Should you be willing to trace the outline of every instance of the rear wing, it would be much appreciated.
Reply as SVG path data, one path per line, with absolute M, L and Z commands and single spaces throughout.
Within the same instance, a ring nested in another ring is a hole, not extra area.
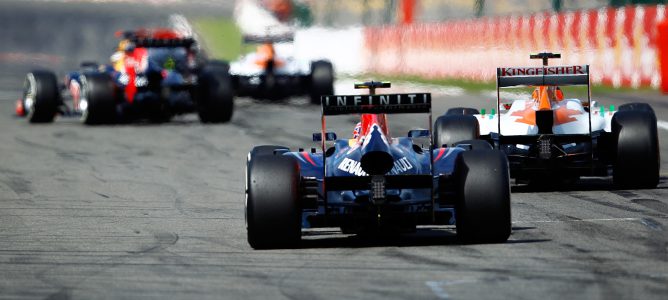
M 171 39 L 149 38 L 135 38 L 130 41 L 133 42 L 136 47 L 145 48 L 171 48 L 182 47 L 189 48 L 197 42 L 192 38 L 179 38 Z
M 572 66 L 552 66 L 530 67 L 502 68 L 497 68 L 497 86 L 500 88 L 506 87 L 521 86 L 559 85 L 589 85 L 589 65 L 576 65 Z
M 323 116 L 332 115 L 357 114 L 367 113 L 370 114 L 380 114 L 384 113 L 388 114 L 411 113 L 431 113 L 431 93 L 406 93 L 404 94 L 389 94 L 367 95 L 329 95 L 321 96 L 322 110 Z
M 125 39 L 131 42 L 135 47 L 148 48 L 165 48 L 184 47 L 188 48 L 196 44 L 195 38 L 183 35 L 169 28 L 161 28 L 145 29 L 141 29 L 124 31 L 119 31 L 115 34 L 117 37 Z
M 591 103 L 591 95 L 590 74 L 589 65 L 553 66 L 547 66 L 548 59 L 555 58 L 561 58 L 561 54 L 549 53 L 541 53 L 529 56 L 532 59 L 543 59 L 543 66 L 537 67 L 515 67 L 497 68 L 497 111 L 501 112 L 501 94 L 500 89 L 506 87 L 529 86 L 587 86 L 587 101 L 584 105 Z M 497 117 L 497 133 L 502 137 L 501 118 Z M 588 109 L 589 125 L 589 131 L 591 135 L 592 124 L 591 117 L 592 112 Z M 536 111 L 536 114 L 546 114 L 550 116 L 549 120 L 552 120 L 552 111 L 542 112 Z

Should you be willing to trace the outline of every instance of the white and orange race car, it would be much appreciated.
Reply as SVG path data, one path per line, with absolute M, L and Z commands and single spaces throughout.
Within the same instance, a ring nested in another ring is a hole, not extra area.
M 470 108 L 453 108 L 437 120 L 434 135 L 436 145 L 469 143 L 476 147 L 493 147 L 503 150 L 508 157 L 512 177 L 519 181 L 540 181 L 550 183 L 577 179 L 582 176 L 612 176 L 615 184 L 622 187 L 653 188 L 658 184 L 660 159 L 656 117 L 652 108 L 646 103 L 631 103 L 607 108 L 590 98 L 590 74 L 588 65 L 562 66 L 548 66 L 548 59 L 560 58 L 560 54 L 541 53 L 532 55 L 531 59 L 543 59 L 543 66 L 503 68 L 497 68 L 497 109 L 488 112 Z M 572 94 L 578 95 L 578 88 L 583 99 L 567 97 Z
M 258 99 L 280 100 L 295 96 L 308 96 L 311 104 L 320 104 L 321 95 L 334 94 L 334 85 L 335 75 L 332 63 L 327 60 L 309 60 L 299 56 L 298 52 L 293 43 L 293 33 L 279 35 L 273 34 L 258 36 L 244 36 L 244 42 L 248 44 L 257 44 L 256 51 L 249 53 L 230 63 L 230 72 L 236 96 L 243 97 L 250 97 Z

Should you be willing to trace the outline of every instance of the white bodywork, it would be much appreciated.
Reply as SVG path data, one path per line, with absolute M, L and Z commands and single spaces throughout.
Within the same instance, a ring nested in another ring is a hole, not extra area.
M 497 89 L 499 108 L 506 108 L 501 99 L 514 99 L 508 110 L 497 115 L 476 115 L 480 125 L 480 135 L 487 135 L 491 133 L 497 133 L 503 136 L 516 136 L 539 135 L 539 129 L 536 123 L 536 112 L 542 109 L 552 111 L 553 119 L 552 134 L 588 134 L 599 131 L 611 132 L 611 121 L 614 111 L 607 111 L 595 101 L 590 101 L 589 97 L 583 100 L 572 98 L 564 98 L 563 92 L 559 86 L 590 86 L 589 65 L 559 66 L 547 66 L 547 58 L 560 58 L 559 54 L 543 53 L 531 58 L 541 58 L 545 61 L 543 66 L 535 67 L 517 67 L 497 68 Z M 523 87 L 536 87 L 530 95 L 501 92 L 501 88 L 514 88 Z M 586 104 L 590 104 L 591 113 L 585 110 Z
M 274 75 L 306 75 L 310 74 L 310 61 L 297 59 L 297 54 L 293 43 L 276 43 L 274 46 L 276 60 L 282 63 L 282 64 L 274 69 Z M 249 76 L 258 76 L 264 74 L 264 70 L 260 65 L 256 64 L 256 60 L 258 60 L 258 55 L 254 52 L 242 56 L 237 60 L 230 63 L 230 75 Z
M 523 121 L 523 113 L 528 110 L 537 111 L 536 103 L 532 100 L 514 100 L 509 110 L 504 111 L 500 114 L 481 114 L 475 115 L 480 125 L 480 135 L 487 135 L 494 133 L 499 133 L 505 136 L 530 135 L 534 135 L 538 134 L 538 127 Z M 568 121 L 560 124 L 554 124 L 552 130 L 554 134 L 589 134 L 589 114 L 583 107 L 581 100 L 577 99 L 566 99 L 552 104 L 552 108 L 555 114 L 562 112 L 567 113 L 568 117 Z M 602 107 L 594 100 L 591 107 L 591 132 L 603 130 L 607 132 L 611 132 L 611 120 L 614 113 L 607 110 L 601 113 Z M 500 124 L 501 132 L 499 132 L 499 116 L 500 118 Z

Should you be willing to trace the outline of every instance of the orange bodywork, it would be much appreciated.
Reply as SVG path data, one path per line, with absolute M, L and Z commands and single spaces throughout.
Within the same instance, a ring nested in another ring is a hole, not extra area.
M 514 121 L 530 125 L 536 125 L 535 114 L 535 110 L 553 110 L 554 116 L 554 124 L 559 125 L 575 121 L 577 120 L 572 116 L 581 114 L 582 113 L 578 110 L 569 109 L 564 105 L 554 108 L 555 104 L 561 102 L 564 98 L 563 92 L 558 88 L 550 86 L 539 86 L 534 91 L 532 95 L 533 102 L 527 102 L 524 109 L 514 112 L 510 115 L 520 117 Z
M 256 50 L 256 57 L 255 64 L 263 68 L 267 67 L 270 61 L 273 61 L 274 66 L 279 67 L 285 64 L 280 60 L 276 59 L 276 54 L 272 43 L 266 43 L 265 44 L 259 45 Z
M 264 0 L 263 3 L 265 8 L 274 14 L 279 21 L 283 22 L 288 21 L 292 14 L 293 7 L 290 0 Z

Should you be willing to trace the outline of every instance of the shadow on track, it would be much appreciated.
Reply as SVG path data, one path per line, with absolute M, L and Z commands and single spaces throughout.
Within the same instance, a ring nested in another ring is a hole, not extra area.
M 299 248 L 305 249 L 314 248 L 357 248 L 380 247 L 403 247 L 426 246 L 446 246 L 469 245 L 460 241 L 453 230 L 443 228 L 427 227 L 421 227 L 414 233 L 409 234 L 391 233 L 364 234 L 352 235 L 341 235 L 340 231 L 334 229 L 323 231 L 305 231 Z M 512 234 L 510 238 L 506 243 L 498 244 L 516 244 L 539 243 L 552 241 L 549 239 L 513 239 Z M 533 230 L 536 227 L 513 227 L 513 231 Z
M 585 177 L 575 181 L 559 182 L 545 182 L 511 185 L 511 193 L 524 193 L 547 192 L 565 192 L 588 191 L 605 191 L 628 190 L 626 189 L 617 187 L 613 183 L 611 177 Z M 668 177 L 662 176 L 659 180 L 659 185 L 655 189 L 666 189 L 665 183 L 668 183 Z

